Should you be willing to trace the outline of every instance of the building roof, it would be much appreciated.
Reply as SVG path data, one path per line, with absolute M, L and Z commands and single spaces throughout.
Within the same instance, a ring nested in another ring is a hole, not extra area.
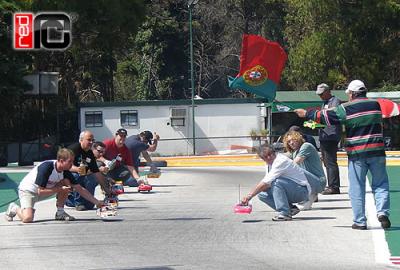
M 191 99 L 186 99 L 182 100 L 158 100 L 136 101 L 110 102 L 103 102 L 81 103 L 80 102 L 79 107 L 112 107 L 135 106 L 168 106 L 191 105 Z M 277 103 L 302 103 L 306 102 L 311 103 L 321 103 L 321 99 L 316 95 L 314 89 L 309 91 L 277 91 L 276 98 Z M 261 98 L 214 98 L 210 99 L 195 99 L 195 104 L 232 104 L 255 103 L 262 103 L 266 101 Z M 368 92 L 367 96 L 371 98 L 388 98 L 395 101 L 400 101 L 400 92 Z M 343 101 L 347 101 L 348 98 L 344 90 L 334 90 L 330 93 Z

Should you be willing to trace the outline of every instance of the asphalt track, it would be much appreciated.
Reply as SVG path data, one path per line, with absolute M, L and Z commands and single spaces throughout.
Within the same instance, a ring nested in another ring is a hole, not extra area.
M 385 246 L 376 243 L 386 234 L 378 226 L 373 216 L 369 217 L 370 231 L 357 231 L 351 229 L 352 217 L 347 191 L 346 168 L 341 167 L 342 191 L 341 195 L 321 196 L 319 202 L 314 204 L 313 210 L 299 213 L 291 222 L 275 222 L 271 220 L 275 213 L 257 199 L 253 199 L 253 213 L 249 215 L 238 215 L 233 213 L 233 206 L 238 198 L 238 185 L 241 184 L 243 193 L 247 192 L 264 174 L 262 167 L 237 167 L 171 168 L 163 168 L 162 177 L 150 181 L 154 186 L 154 191 L 148 194 L 140 194 L 133 188 L 128 188 L 121 198 L 119 213 L 121 221 L 105 222 L 97 218 L 94 211 L 77 212 L 73 209 L 66 210 L 80 220 L 73 222 L 57 222 L 53 220 L 55 210 L 54 199 L 42 202 L 37 207 L 36 223 L 30 224 L 22 224 L 18 221 L 8 223 L 0 216 L 0 254 L 3 269 L 157 269 L 161 270 L 178 269 L 396 269 L 389 261 L 389 253 L 385 253 Z M 388 233 L 398 234 L 397 222 Z

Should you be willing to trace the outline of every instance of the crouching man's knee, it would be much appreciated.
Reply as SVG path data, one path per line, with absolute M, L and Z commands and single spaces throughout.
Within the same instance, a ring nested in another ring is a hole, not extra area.
M 22 210 L 22 217 L 21 221 L 24 223 L 31 223 L 33 222 L 35 209 L 31 208 L 27 208 Z

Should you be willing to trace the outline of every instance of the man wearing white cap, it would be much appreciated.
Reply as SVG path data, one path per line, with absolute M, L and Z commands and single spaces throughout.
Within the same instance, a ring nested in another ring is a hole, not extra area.
M 367 230 L 367 220 L 365 214 L 366 176 L 369 169 L 372 176 L 371 186 L 374 196 L 377 215 L 383 229 L 391 228 L 391 223 L 389 219 L 390 198 L 389 195 L 389 182 L 386 167 L 386 160 L 384 148 L 384 144 L 382 118 L 382 113 L 379 103 L 366 97 L 367 89 L 362 81 L 358 80 L 353 80 L 348 86 L 346 90 L 350 101 L 342 104 L 333 109 L 319 111 L 315 110 L 307 111 L 303 109 L 299 109 L 295 110 L 299 117 L 303 117 L 328 125 L 333 125 L 344 124 L 346 129 L 346 149 L 348 156 L 348 166 L 349 192 L 353 213 L 353 222 L 352 229 Z
M 329 125 L 322 129 L 319 129 L 319 133 L 320 149 L 324 166 L 325 166 L 327 174 L 328 186 L 322 193 L 323 195 L 340 194 L 340 177 L 337 159 L 338 144 L 341 138 L 341 125 Z M 328 85 L 324 83 L 317 85 L 316 94 L 323 100 L 322 109 L 327 109 L 337 107 L 341 102 L 338 98 L 332 95 Z

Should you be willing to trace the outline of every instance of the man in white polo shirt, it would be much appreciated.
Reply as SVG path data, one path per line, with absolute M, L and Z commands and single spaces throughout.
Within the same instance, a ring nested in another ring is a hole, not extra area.
M 266 175 L 253 189 L 249 194 L 242 199 L 242 204 L 246 206 L 252 198 L 258 194 L 259 199 L 278 212 L 276 216 L 271 219 L 274 221 L 286 221 L 291 220 L 293 216 L 299 213 L 299 209 L 293 206 L 293 203 L 299 203 L 309 200 L 309 197 L 317 187 L 317 183 L 318 179 L 313 179 L 313 175 L 307 172 L 285 155 L 280 153 L 276 153 L 273 147 L 269 145 L 262 145 L 258 151 L 258 155 L 266 162 Z

